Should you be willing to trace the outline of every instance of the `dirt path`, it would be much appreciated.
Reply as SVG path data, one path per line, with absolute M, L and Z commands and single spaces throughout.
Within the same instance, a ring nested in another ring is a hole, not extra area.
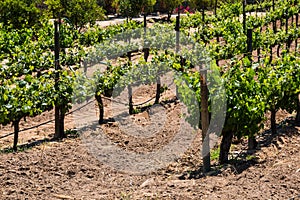
M 148 175 L 132 175 L 116 171 L 98 161 L 95 157 L 91 156 L 80 139 L 66 139 L 61 142 L 54 142 L 39 146 L 32 149 L 17 153 L 1 154 L 0 175 L 0 199 L 7 199 L 122 199 L 293 199 L 299 199 L 300 183 L 300 160 L 299 153 L 300 135 L 290 128 L 285 133 L 274 138 L 269 146 L 263 146 L 255 155 L 258 161 L 249 161 L 241 165 L 247 169 L 243 170 L 233 166 L 222 167 L 216 175 L 198 178 L 193 178 L 193 171 L 198 170 L 200 163 L 192 159 L 175 163 L 164 169 Z M 189 166 L 189 170 L 185 171 L 183 166 Z
M 120 24 L 127 20 L 126 18 L 122 18 L 112 17 L 110 20 L 98 21 L 96 24 L 102 27 L 104 27 L 112 25 Z M 154 16 L 150 15 L 152 16 L 147 16 L 147 19 L 160 19 L 165 18 L 168 16 L 166 15 L 162 15 Z M 143 22 L 144 18 L 142 17 L 134 17 L 136 18 L 132 18 L 132 20 L 136 21 Z M 173 18 L 174 18 L 178 15 L 176 14 L 174 14 L 170 17 Z M 179 14 L 182 16 L 186 16 L 186 14 Z

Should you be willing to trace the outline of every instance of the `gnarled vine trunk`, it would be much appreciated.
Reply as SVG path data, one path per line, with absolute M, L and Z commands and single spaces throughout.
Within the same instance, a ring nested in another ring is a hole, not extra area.
M 157 78 L 156 93 L 155 104 L 159 104 L 160 95 L 161 87 L 161 80 L 158 74 Z
M 133 93 L 132 94 L 132 89 L 131 85 L 129 85 L 127 86 L 128 90 L 128 96 L 129 100 L 128 98 L 129 102 L 129 113 L 131 116 L 134 112 L 133 101 L 132 97 Z
M 250 137 L 249 135 L 248 142 L 248 150 L 254 150 L 257 146 L 257 142 L 255 138 L 255 136 L 251 135 Z
M 300 124 L 300 94 L 298 94 L 297 108 L 296 122 L 298 124 Z
M 276 109 L 272 109 L 271 112 L 271 127 L 272 135 L 275 135 L 277 133 L 276 122 Z
M 232 141 L 233 137 L 233 132 L 231 131 L 223 131 L 222 135 L 223 135 L 220 147 L 219 162 L 221 164 L 228 163 L 228 157 Z
M 104 122 L 104 108 L 102 99 L 101 95 L 96 94 L 95 97 L 96 98 L 99 110 L 99 119 L 98 123 L 101 124 Z

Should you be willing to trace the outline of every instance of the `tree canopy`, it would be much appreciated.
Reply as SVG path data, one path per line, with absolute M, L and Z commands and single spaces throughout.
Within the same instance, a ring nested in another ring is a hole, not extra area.
M 24 27 L 29 27 L 35 25 L 39 20 L 41 16 L 41 10 L 36 6 L 39 2 L 39 0 L 4 0 L 0 1 L 0 22 L 4 24 L 4 26 L 11 26 L 12 28 L 16 28 L 18 29 Z
M 96 20 L 100 20 L 104 19 L 104 10 L 97 4 L 97 0 L 59 0 L 61 1 L 53 0 L 46 0 L 45 3 L 48 7 L 48 11 L 49 11 L 53 18 L 64 17 L 68 18 L 69 21 L 73 24 L 75 28 L 79 29 L 81 28 L 88 23 L 93 24 L 94 24 Z
M 139 15 L 140 13 L 145 12 L 147 13 L 148 12 L 152 11 L 154 4 L 155 6 L 156 0 L 114 0 L 113 5 L 116 9 L 118 13 L 125 17 L 135 17 Z

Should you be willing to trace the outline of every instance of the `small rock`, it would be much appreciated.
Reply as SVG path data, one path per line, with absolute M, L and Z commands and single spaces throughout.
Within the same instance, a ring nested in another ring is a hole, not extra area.
M 54 175 L 57 176 L 63 176 L 61 173 L 57 172 L 55 172 Z
M 287 185 L 285 184 L 281 184 L 282 187 L 287 188 Z
M 24 172 L 21 172 L 20 175 L 24 176 L 28 176 L 28 174 Z
M 8 195 L 10 195 L 16 192 L 16 190 L 12 189 L 9 190 L 5 193 Z
M 175 187 L 175 184 L 173 183 L 168 184 L 169 187 Z
M 281 136 L 280 138 L 279 136 L 279 140 L 282 144 L 286 144 L 287 143 L 284 137 Z
M 282 175 L 278 178 L 280 178 L 280 180 L 283 180 L 287 177 L 283 175 Z
M 15 170 L 8 170 L 9 173 L 17 173 L 17 171 Z
M 14 182 L 11 180 L 7 180 L 5 183 L 5 185 L 14 185 Z
M 68 170 L 67 173 L 68 176 L 71 177 L 75 176 L 76 173 L 73 171 Z
M 48 189 L 52 189 L 54 187 L 50 185 L 49 185 L 45 187 Z
M 152 197 L 154 195 L 152 193 L 148 193 L 144 192 L 143 195 L 145 197 Z
M 86 177 L 92 179 L 94 176 L 95 175 L 87 174 Z
M 54 194 L 53 196 L 59 199 L 75 199 L 69 196 L 57 194 Z
M 23 166 L 18 169 L 21 171 L 26 171 L 31 169 L 28 167 Z
M 148 179 L 139 186 L 142 188 L 152 185 L 154 183 L 154 179 L 153 178 L 149 178 L 151 179 Z

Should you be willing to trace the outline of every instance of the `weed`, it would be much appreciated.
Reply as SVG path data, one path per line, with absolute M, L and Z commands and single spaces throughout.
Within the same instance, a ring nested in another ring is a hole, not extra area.
M 249 161 L 257 159 L 258 158 L 254 155 L 247 155 L 246 158 L 247 161 Z
M 130 200 L 132 198 L 131 195 L 131 194 L 125 192 L 121 192 L 120 197 L 121 200 Z
M 215 149 L 212 149 L 210 154 L 211 158 L 211 160 L 218 160 L 220 151 L 220 148 L 219 147 Z

